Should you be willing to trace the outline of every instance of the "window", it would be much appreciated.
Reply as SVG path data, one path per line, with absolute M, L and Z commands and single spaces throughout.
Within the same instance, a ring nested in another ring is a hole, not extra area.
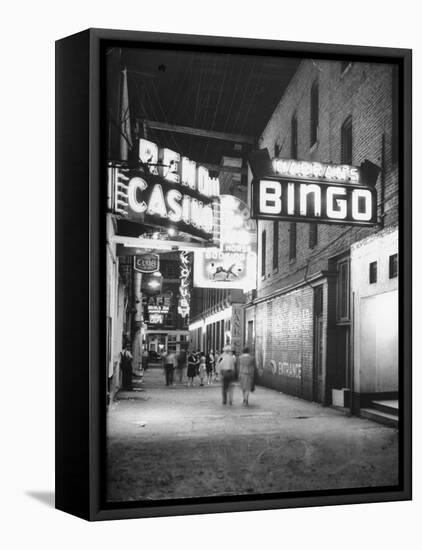
M 318 243 L 318 227 L 317 223 L 310 223 L 309 226 L 309 248 L 314 248 Z
M 337 319 L 340 321 L 349 321 L 349 301 L 350 287 L 349 264 L 349 259 L 346 259 L 338 262 L 337 267 L 338 276 L 337 283 Z
M 323 286 L 321 285 L 314 288 L 314 313 L 317 317 L 318 316 L 323 314 Z
M 352 118 L 350 115 L 344 122 L 341 129 L 341 163 L 346 164 L 352 164 L 353 157 L 352 144 Z
M 291 123 L 291 158 L 293 159 L 297 159 L 298 153 L 298 128 L 297 117 L 296 113 L 292 116 Z
M 279 261 L 278 262 L 279 250 L 279 223 L 280 222 L 277 221 L 273 222 L 273 270 L 278 269 Z
M 261 275 L 265 277 L 266 263 L 266 231 L 265 229 L 262 233 L 261 238 Z
M 297 233 L 297 226 L 296 222 L 292 222 L 291 224 L 290 222 L 289 241 L 289 259 L 291 260 L 296 259 L 296 255 Z
M 281 148 L 280 144 L 276 142 L 274 146 L 274 156 L 276 159 L 279 155 L 281 150 Z
M 377 263 L 376 261 L 369 263 L 369 283 L 372 284 L 376 283 L 377 281 Z
M 398 255 L 397 253 L 389 256 L 389 277 L 390 279 L 394 278 L 398 276 Z
M 317 141 L 318 137 L 319 111 L 319 89 L 318 82 L 314 82 L 311 89 L 311 94 L 310 117 L 310 144 L 311 148 Z
M 392 107 L 392 137 L 391 135 L 392 143 L 392 161 L 393 163 L 397 162 L 398 158 L 399 126 L 399 105 L 398 82 L 398 67 L 394 66 L 392 70 L 392 91 L 391 95 Z

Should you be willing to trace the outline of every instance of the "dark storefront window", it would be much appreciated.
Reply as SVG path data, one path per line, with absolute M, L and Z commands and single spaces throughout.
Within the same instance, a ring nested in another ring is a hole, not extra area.
M 310 106 L 310 144 L 311 148 L 317 141 L 318 137 L 319 111 L 319 87 L 318 82 L 314 82 L 311 89 Z
M 348 321 L 350 317 L 349 310 L 350 277 L 349 266 L 349 259 L 341 260 L 337 265 L 338 276 L 337 285 L 337 319 L 340 321 Z
M 376 261 L 369 263 L 369 283 L 371 284 L 375 284 L 377 281 L 377 263 Z
M 273 222 L 273 270 L 278 269 L 279 261 L 279 223 L 280 222 L 277 221 Z
M 389 279 L 394 278 L 398 276 L 398 255 L 397 253 L 392 255 L 389 258 Z

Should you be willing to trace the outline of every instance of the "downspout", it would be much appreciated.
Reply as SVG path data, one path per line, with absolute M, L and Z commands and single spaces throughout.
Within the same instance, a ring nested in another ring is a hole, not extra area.
M 384 228 L 385 208 L 385 171 L 386 173 L 385 166 L 385 133 L 382 134 L 381 151 L 381 162 L 380 185 L 380 217 L 379 222 L 380 228 Z
M 350 415 L 353 415 L 354 403 L 354 371 L 355 367 L 354 362 L 354 348 L 355 326 L 355 293 L 353 290 L 352 295 L 352 314 L 351 323 L 350 346 L 350 397 L 349 401 Z

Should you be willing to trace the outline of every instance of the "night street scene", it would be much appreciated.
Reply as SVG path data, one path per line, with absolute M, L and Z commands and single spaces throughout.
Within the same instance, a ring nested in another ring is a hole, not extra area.
M 106 51 L 106 114 L 107 233 L 106 498 L 109 503 L 386 487 L 399 485 L 398 234 L 399 193 L 398 110 L 398 77 L 395 66 L 387 64 L 174 49 L 112 48 Z

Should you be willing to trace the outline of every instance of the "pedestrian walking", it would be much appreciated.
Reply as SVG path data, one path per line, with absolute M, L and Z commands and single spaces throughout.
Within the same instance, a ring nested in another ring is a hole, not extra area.
M 130 351 L 130 346 L 128 343 L 124 348 L 120 354 L 120 366 L 122 374 L 122 389 L 127 390 L 132 390 L 132 363 L 133 357 Z
M 194 386 L 194 378 L 196 377 L 197 373 L 197 366 L 198 362 L 197 361 L 196 354 L 192 351 L 191 351 L 188 357 L 188 365 L 187 369 L 188 383 L 189 386 Z
M 207 382 L 209 386 L 212 382 L 212 378 L 214 373 L 214 355 L 213 353 L 210 349 L 206 357 L 206 366 Z
M 222 354 L 217 350 L 214 355 L 214 381 L 217 382 L 219 381 L 219 377 L 220 373 L 219 370 L 220 360 L 222 356 Z
M 206 357 L 204 353 L 200 354 L 199 364 L 199 368 L 198 370 L 200 382 L 200 386 L 204 386 L 204 381 L 207 375 L 206 362 Z
M 178 379 L 179 383 L 183 383 L 183 379 L 186 366 L 187 362 L 187 354 L 185 350 L 181 350 L 177 357 L 177 369 Z
M 170 351 L 164 354 L 164 367 L 166 383 L 166 386 L 172 386 L 174 377 L 174 370 L 177 365 L 177 360 L 176 355 L 174 351 Z
M 227 404 L 228 399 L 229 405 L 233 405 L 233 385 L 235 373 L 235 360 L 232 354 L 230 346 L 226 346 L 223 350 L 223 353 L 220 359 L 219 364 L 220 372 L 222 379 L 222 401 L 224 405 Z
M 250 354 L 250 349 L 246 346 L 243 351 L 239 358 L 239 380 L 240 386 L 242 390 L 243 396 L 243 406 L 248 406 L 249 393 L 254 390 L 255 363 L 254 359 Z

